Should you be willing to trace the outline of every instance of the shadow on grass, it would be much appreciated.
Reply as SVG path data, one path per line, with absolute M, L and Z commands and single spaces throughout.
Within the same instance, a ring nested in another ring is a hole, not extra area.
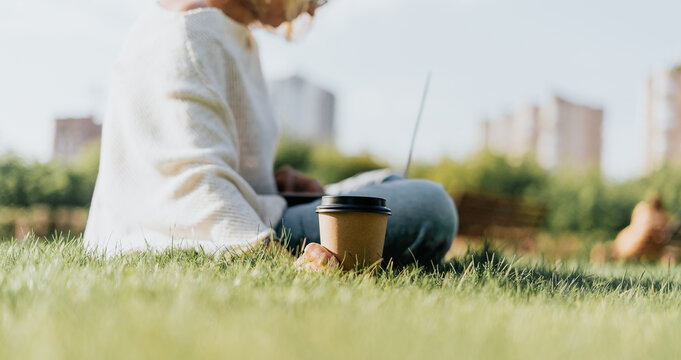
M 548 292 L 550 294 L 563 293 L 577 291 L 587 293 L 620 293 L 633 292 L 641 295 L 678 293 L 681 289 L 681 282 L 668 275 L 666 279 L 655 279 L 645 276 L 645 270 L 638 276 L 627 275 L 626 269 L 623 276 L 602 276 L 591 273 L 582 266 L 577 265 L 571 268 L 559 266 L 542 262 L 530 263 L 514 258 L 509 259 L 499 251 L 492 248 L 488 243 L 482 249 L 475 251 L 469 250 L 465 256 L 453 259 L 429 271 L 444 276 L 452 273 L 462 277 L 470 277 L 479 282 L 497 281 L 499 285 L 515 287 L 519 290 Z
M 506 256 L 488 244 L 479 250 L 469 251 L 466 255 L 437 266 L 421 267 L 412 265 L 405 268 L 387 267 L 360 272 L 357 276 L 376 275 L 387 281 L 428 282 L 434 286 L 449 286 L 453 284 L 482 286 L 489 284 L 528 294 L 537 293 L 552 295 L 581 293 L 587 294 L 652 295 L 681 295 L 681 282 L 678 269 L 665 275 L 661 272 L 647 275 L 642 268 L 640 274 L 628 274 L 628 269 L 616 268 L 612 275 L 597 275 L 589 265 L 568 266 L 540 261 L 532 262 Z M 83 247 L 79 238 L 67 238 L 60 236 L 49 241 L 34 239 L 28 241 L 3 243 L 5 253 L 3 261 L 6 267 L 12 267 L 23 262 L 57 256 L 66 262 L 79 266 L 108 266 L 112 264 L 127 267 L 148 266 L 149 268 L 182 265 L 198 269 L 213 268 L 219 271 L 228 271 L 235 266 L 253 268 L 263 265 L 273 270 L 292 266 L 291 255 L 274 247 L 263 246 L 231 257 L 217 256 L 193 250 L 175 250 L 158 253 L 136 253 L 105 258 L 88 254 Z M 287 278 L 296 277 L 293 271 Z

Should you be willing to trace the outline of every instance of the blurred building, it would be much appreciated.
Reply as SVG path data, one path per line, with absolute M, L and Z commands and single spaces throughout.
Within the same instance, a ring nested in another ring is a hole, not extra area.
M 270 83 L 271 99 L 275 115 L 281 123 L 283 135 L 298 139 L 316 142 L 333 142 L 334 136 L 335 108 L 335 96 L 330 92 L 314 85 L 300 76 L 295 76 Z
M 519 109 L 496 120 L 486 121 L 482 123 L 483 146 L 491 151 L 511 157 L 533 156 L 542 166 L 549 168 L 562 168 L 566 167 L 582 170 L 589 168 L 600 168 L 601 163 L 603 114 L 603 110 L 569 102 L 559 97 L 554 97 L 540 106 L 530 106 Z
M 647 83 L 646 109 L 645 118 L 646 127 L 645 158 L 645 168 L 647 172 L 654 170 L 666 162 L 681 162 L 681 67 L 672 70 L 660 72 L 650 77 Z
M 55 134 L 53 154 L 53 158 L 63 161 L 71 161 L 78 155 L 84 147 L 95 141 L 100 140 L 102 128 L 101 125 L 95 123 L 93 117 L 86 117 L 82 118 L 64 118 L 55 120 Z

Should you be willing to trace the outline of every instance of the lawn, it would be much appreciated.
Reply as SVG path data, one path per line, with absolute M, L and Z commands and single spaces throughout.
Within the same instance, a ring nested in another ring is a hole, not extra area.
M 538 260 L 505 258 L 496 253 L 481 251 L 458 258 L 434 273 L 412 268 L 365 274 L 317 274 L 296 271 L 290 258 L 265 250 L 227 260 L 197 253 L 177 251 L 154 255 L 131 255 L 107 260 L 88 257 L 77 240 L 0 242 L 0 357 L 15 359 L 199 358 L 244 359 L 392 359 L 497 358 L 520 359 L 546 358 L 611 359 L 676 358 L 681 354 L 681 267 L 655 265 L 614 265 L 594 267 L 579 262 L 547 263 Z

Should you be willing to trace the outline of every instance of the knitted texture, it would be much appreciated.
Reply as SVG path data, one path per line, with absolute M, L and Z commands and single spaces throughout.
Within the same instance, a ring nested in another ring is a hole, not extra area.
M 169 248 L 199 248 L 209 252 L 238 250 L 261 241 L 270 236 L 271 228 L 279 221 L 286 206 L 284 199 L 278 196 L 273 174 L 273 165 L 279 129 L 272 112 L 255 44 L 248 28 L 230 19 L 217 9 L 208 8 L 182 13 L 171 12 L 157 5 L 135 25 L 115 67 L 107 112 L 104 120 L 100 169 L 84 239 L 86 246 L 96 252 L 107 254 L 137 250 L 161 250 Z

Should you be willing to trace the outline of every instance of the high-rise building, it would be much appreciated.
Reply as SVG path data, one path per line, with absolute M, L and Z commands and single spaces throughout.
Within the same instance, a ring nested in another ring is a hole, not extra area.
M 485 121 L 482 126 L 483 144 L 489 150 L 512 157 L 533 156 L 543 166 L 549 168 L 569 167 L 579 170 L 595 167 L 600 169 L 602 142 L 603 110 L 572 103 L 558 97 L 554 97 L 539 107 L 533 106 L 525 107 L 504 116 L 497 120 Z
M 101 137 L 102 126 L 95 123 L 93 117 L 85 117 L 83 118 L 64 118 L 55 120 L 55 134 L 53 156 L 56 159 L 63 161 L 70 161 L 80 154 L 81 150 L 86 146 L 95 141 L 99 140 Z
M 492 151 L 514 157 L 518 157 L 535 153 L 537 146 L 540 127 L 539 120 L 539 108 L 533 106 L 529 106 L 505 115 L 496 120 L 490 121 L 484 121 L 482 124 L 482 134 L 484 147 Z
M 335 106 L 335 96 L 330 92 L 314 85 L 300 76 L 295 76 L 281 80 L 272 82 L 270 88 L 272 104 L 275 114 L 282 126 L 282 133 L 286 136 L 314 142 L 333 142 L 334 138 Z
M 645 118 L 646 126 L 645 161 L 645 168 L 648 172 L 657 168 L 666 162 L 677 163 L 681 162 L 681 67 L 672 70 L 662 71 L 650 77 L 647 83 L 646 110 Z

